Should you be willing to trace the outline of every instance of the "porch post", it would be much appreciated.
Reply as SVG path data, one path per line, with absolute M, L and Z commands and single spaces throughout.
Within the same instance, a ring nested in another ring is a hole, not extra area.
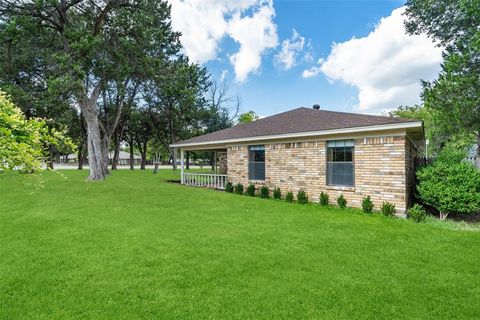
M 184 150 L 182 149 L 180 149 L 181 155 L 181 164 L 180 162 L 181 168 L 181 184 L 184 184 Z

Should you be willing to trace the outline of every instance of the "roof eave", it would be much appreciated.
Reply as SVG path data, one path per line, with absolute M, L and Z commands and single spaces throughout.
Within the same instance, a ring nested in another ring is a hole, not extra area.
M 422 121 L 414 121 L 410 122 L 404 122 L 400 123 L 366 126 L 345 128 L 315 131 L 298 132 L 282 134 L 255 136 L 228 139 L 197 142 L 178 143 L 170 144 L 170 147 L 174 148 L 191 147 L 207 145 L 229 144 L 233 143 L 266 140 L 271 140 L 291 138 L 300 138 L 335 134 L 354 133 L 360 133 L 374 131 L 389 130 L 415 128 L 422 128 L 423 124 Z

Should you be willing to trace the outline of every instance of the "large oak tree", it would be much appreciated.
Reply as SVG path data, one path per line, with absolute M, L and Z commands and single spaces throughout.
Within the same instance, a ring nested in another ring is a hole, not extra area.
M 100 1 L 78 0 L 47 0 L 29 1 L 1 0 L 0 5 L 1 23 L 1 42 L 4 47 L 7 67 L 12 73 L 12 78 L 19 83 L 42 87 L 71 97 L 81 111 L 86 124 L 88 152 L 90 172 L 89 179 L 94 180 L 104 179 L 108 172 L 106 155 L 109 141 L 126 101 L 133 98 L 126 93 L 133 84 L 161 73 L 165 67 L 180 56 L 179 35 L 171 30 L 170 21 L 170 7 L 165 1 L 149 0 L 108 0 Z M 102 93 L 109 92 L 111 100 L 103 99 L 103 110 L 115 109 L 113 117 L 102 115 L 103 123 L 98 119 Z

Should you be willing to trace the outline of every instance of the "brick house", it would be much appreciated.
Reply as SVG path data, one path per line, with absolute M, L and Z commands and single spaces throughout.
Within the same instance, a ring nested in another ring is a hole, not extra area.
M 361 207 L 362 197 L 369 195 L 378 209 L 384 200 L 394 203 L 399 213 L 405 212 L 409 205 L 414 187 L 414 161 L 418 148 L 424 146 L 424 136 L 423 123 L 417 120 L 320 110 L 314 107 L 296 109 L 183 141 L 171 145 L 181 151 L 182 184 L 208 186 L 223 189 L 227 180 L 234 184 L 241 183 L 245 186 L 252 183 L 258 187 L 264 184 L 270 188 L 280 187 L 283 193 L 291 191 L 295 194 L 300 190 L 304 190 L 312 201 L 318 201 L 321 191 L 328 193 L 332 204 L 341 193 L 347 200 L 350 207 Z M 191 150 L 207 150 L 216 152 L 223 172 L 219 174 L 204 174 L 186 173 L 183 169 L 184 152 Z

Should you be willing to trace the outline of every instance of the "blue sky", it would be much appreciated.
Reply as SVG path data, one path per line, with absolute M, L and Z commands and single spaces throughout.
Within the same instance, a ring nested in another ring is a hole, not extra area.
M 419 103 L 420 79 L 433 79 L 438 72 L 441 61 L 441 49 L 437 47 L 425 36 L 409 36 L 404 34 L 402 8 L 404 1 L 359 1 L 229 0 L 172 0 L 172 26 L 183 34 L 181 40 L 190 58 L 206 66 L 214 78 L 226 80 L 230 85 L 230 93 L 241 95 L 243 111 L 253 110 L 260 115 L 269 115 L 301 106 L 310 107 L 317 102 L 323 109 L 354 112 L 377 113 L 404 105 Z

